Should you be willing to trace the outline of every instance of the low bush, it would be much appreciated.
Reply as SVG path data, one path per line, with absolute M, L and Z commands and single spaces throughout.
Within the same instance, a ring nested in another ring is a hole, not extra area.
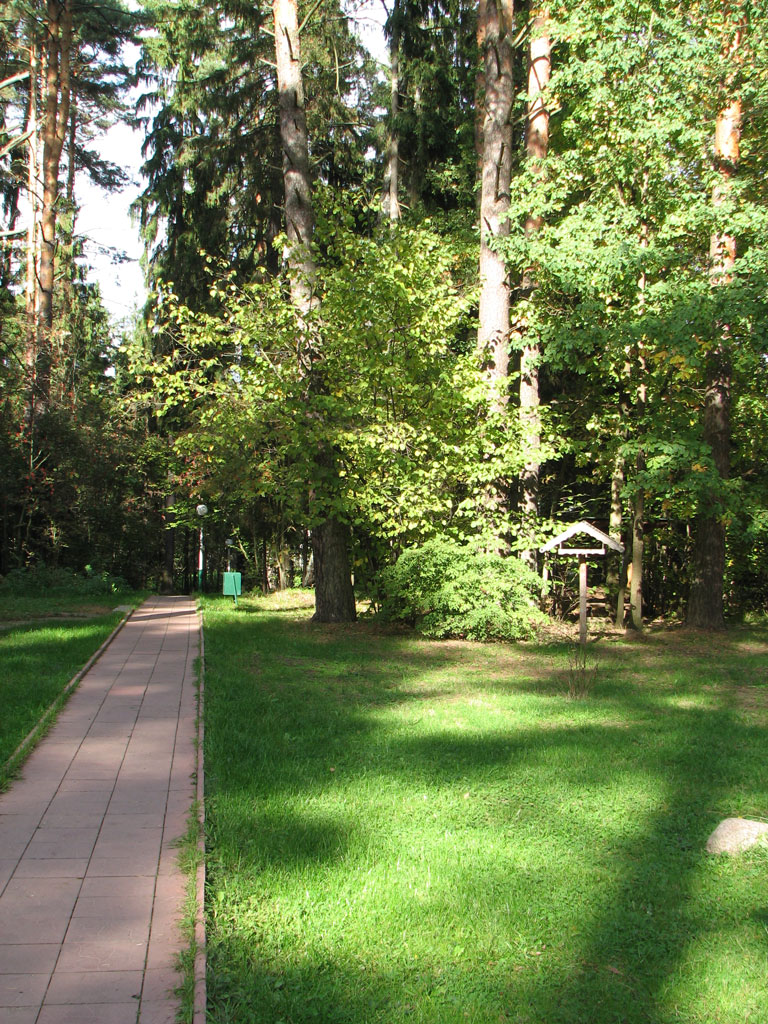
M 427 636 L 434 638 L 454 637 L 475 640 L 519 640 L 530 636 L 545 619 L 537 605 L 543 581 L 516 556 L 500 556 L 439 538 L 403 552 L 395 565 L 383 573 L 382 616 L 389 621 L 402 621 L 414 626 Z
M 96 573 L 87 569 L 83 575 L 64 568 L 36 565 L 30 567 L 12 570 L 0 582 L 0 589 L 6 593 L 12 593 L 22 595 L 32 595 L 58 593 L 75 593 L 85 596 L 91 595 L 95 596 L 115 593 L 130 589 L 126 581 L 121 577 L 113 576 L 108 573 Z

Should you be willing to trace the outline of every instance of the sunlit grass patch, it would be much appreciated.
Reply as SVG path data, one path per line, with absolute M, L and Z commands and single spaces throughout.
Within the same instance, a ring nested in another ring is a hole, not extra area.
M 428 642 L 404 633 L 381 634 L 369 625 L 313 626 L 301 595 L 288 594 L 274 611 L 270 601 L 245 599 L 237 611 L 226 601 L 206 601 L 206 740 L 210 1013 L 216 1022 L 490 1022 L 743 1021 L 741 998 L 764 967 L 768 942 L 759 942 L 768 892 L 768 855 L 763 850 L 732 861 L 705 855 L 705 838 L 721 818 L 734 814 L 768 817 L 768 769 L 761 715 L 737 696 L 768 670 L 768 634 L 759 628 L 710 643 L 659 634 L 640 644 L 601 643 L 600 670 L 590 695 L 574 703 L 560 685 L 568 645 L 510 646 Z M 754 1019 L 768 1019 L 768 985 L 748 1000 Z M 701 1016 L 706 990 L 710 1017 Z
M 112 612 L 84 621 L 68 621 L 49 625 L 27 626 L 0 631 L 0 777 L 0 788 L 7 782 L 7 775 L 3 767 L 25 737 L 37 724 L 41 717 L 60 696 L 68 683 L 107 638 L 123 616 L 118 612 Z

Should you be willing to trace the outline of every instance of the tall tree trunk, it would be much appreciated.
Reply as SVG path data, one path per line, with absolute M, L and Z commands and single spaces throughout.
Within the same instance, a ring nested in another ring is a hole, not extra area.
M 400 32 L 398 20 L 398 0 L 395 0 L 391 15 L 392 25 L 389 48 L 390 68 L 390 123 L 388 135 L 384 182 L 382 193 L 382 215 L 392 223 L 399 221 L 401 214 L 399 200 L 399 133 L 397 121 L 399 112 L 399 93 L 400 87 L 399 66 Z
M 37 108 L 38 96 L 39 56 L 36 42 L 33 37 L 30 42 L 29 102 L 26 127 L 27 141 L 27 191 L 30 213 L 27 231 L 25 300 L 26 322 L 26 333 L 25 360 L 29 386 L 29 408 L 33 410 L 35 385 L 34 378 L 38 347 L 38 290 L 37 286 L 39 222 L 39 174 L 38 161 L 39 141 Z
M 480 289 L 477 352 L 488 381 L 490 412 L 500 419 L 505 415 L 508 401 L 508 375 L 510 332 L 510 292 L 507 272 L 503 257 L 491 248 L 491 240 L 509 235 L 509 224 L 505 214 L 509 211 L 512 161 L 512 139 L 511 118 L 514 96 L 512 34 L 514 11 L 513 0 L 483 0 L 479 12 L 478 38 L 483 41 L 483 142 L 480 189 L 480 236 L 479 275 Z M 483 511 L 493 537 L 493 546 L 500 551 L 508 550 L 503 525 L 507 504 L 506 482 L 498 479 L 486 482 L 482 499 Z
M 60 161 L 69 119 L 70 89 L 70 65 L 72 41 L 72 13 L 71 0 L 48 0 L 45 90 L 45 122 L 43 128 L 43 196 L 40 222 L 41 228 L 41 248 L 38 284 L 39 300 L 40 339 L 37 357 L 37 401 L 43 408 L 48 404 L 51 366 L 51 337 L 53 325 L 53 300 L 55 272 L 56 224 Z
M 169 594 L 174 592 L 174 582 L 176 535 L 176 528 L 173 522 L 173 515 L 172 510 L 175 500 L 174 494 L 169 492 L 165 496 L 163 502 L 164 506 L 163 521 L 163 558 L 160 581 L 160 593 Z
M 489 246 L 492 239 L 508 236 L 510 227 L 505 215 L 509 211 L 512 159 L 512 140 L 511 117 L 514 98 L 513 55 L 510 38 L 514 12 L 512 0 L 486 0 L 480 11 L 485 21 L 478 31 L 484 42 L 484 74 L 485 82 L 481 187 L 480 228 L 481 235 L 479 269 L 480 283 L 479 320 L 477 344 L 495 391 L 494 407 L 500 412 L 506 405 L 510 325 L 510 293 L 504 259 Z
M 409 205 L 412 210 L 417 208 L 422 199 L 424 190 L 424 180 L 427 162 L 424 117 L 424 107 L 421 86 L 417 83 L 413 90 L 413 112 L 416 128 L 416 144 L 414 153 L 407 170 L 407 188 Z
M 609 554 L 606 579 L 607 606 L 609 614 L 613 611 L 616 628 L 623 627 L 626 583 L 626 570 L 624 566 L 624 554 Z M 620 452 L 616 454 L 611 480 L 611 503 L 608 535 L 621 543 L 623 522 L 623 509 L 621 495 L 625 480 L 624 473 L 624 459 Z
M 66 264 L 62 280 L 62 313 L 66 324 L 72 309 L 72 294 L 76 269 L 74 245 L 76 217 L 76 200 L 75 196 L 77 121 L 78 115 L 75 91 L 71 89 L 69 121 L 67 132 L 67 166 L 66 189 L 66 230 L 64 234 L 63 246 Z
M 631 573 L 629 577 L 630 593 L 630 624 L 636 631 L 643 631 L 643 581 L 644 525 L 645 498 L 642 486 L 638 483 L 633 506 Z M 645 462 L 643 454 L 639 452 L 636 465 L 638 474 L 642 473 L 645 467 Z
M 314 619 L 324 622 L 353 622 L 356 617 L 355 600 L 348 567 L 348 532 L 345 526 L 335 519 L 330 518 L 312 529 L 312 544 L 314 565 L 316 610 Z
M 687 624 L 694 627 L 709 629 L 724 629 L 725 526 L 718 493 L 712 493 L 696 517 L 693 558 L 694 568 L 687 611 Z M 717 324 L 718 338 L 705 363 L 705 394 L 703 416 L 703 437 L 710 448 L 717 473 L 721 480 L 728 479 L 730 472 L 730 452 L 731 424 L 730 415 L 732 374 L 730 348 L 730 331 L 727 322 Z M 731 178 L 739 166 L 742 110 L 739 99 L 734 99 L 718 116 L 715 134 L 715 155 L 720 178 L 713 189 L 713 204 L 716 208 L 723 205 L 728 195 Z M 710 247 L 710 272 L 712 288 L 726 288 L 732 279 L 736 258 L 736 238 L 726 233 L 717 233 L 712 236 Z M 733 49 L 738 49 L 739 37 L 738 32 Z
M 638 451 L 635 462 L 636 484 L 633 505 L 631 569 L 628 579 L 630 594 L 630 626 L 637 631 L 643 631 L 643 574 L 645 497 L 643 479 L 646 467 L 645 453 L 642 447 Z M 635 347 L 634 360 L 637 370 L 636 404 L 634 413 L 639 432 L 643 431 L 647 401 L 647 368 L 644 343 L 641 339 Z M 645 311 L 647 278 L 643 267 L 638 282 L 638 314 L 641 318 Z M 647 249 L 649 242 L 648 224 L 641 223 L 640 249 Z M 641 201 L 645 198 L 648 180 L 646 172 Z M 628 371 L 631 377 L 632 369 L 631 364 Z
M 477 48 L 479 59 L 475 88 L 475 109 L 474 132 L 476 167 L 476 181 L 481 184 L 483 173 L 484 131 L 485 110 L 484 105 L 486 88 L 485 73 L 485 44 L 487 21 L 487 7 L 486 0 L 478 0 L 478 10 L 476 34 Z M 480 188 L 476 192 L 477 212 L 479 218 L 482 199 Z
M 320 357 L 311 321 L 313 312 L 320 307 L 315 288 L 316 268 L 311 246 L 315 223 L 311 192 L 307 130 L 301 69 L 301 55 L 297 13 L 297 0 L 274 0 L 273 7 L 284 182 L 288 265 L 292 301 L 299 314 L 299 362 L 306 376 L 309 392 L 318 394 L 323 387 L 317 365 Z M 315 568 L 315 620 L 322 622 L 355 621 L 355 604 L 348 554 L 348 528 L 334 517 L 329 517 L 311 530 Z M 334 453 L 327 448 L 317 456 L 326 478 L 336 478 Z
M 526 459 L 520 478 L 521 489 L 520 508 L 524 535 L 531 536 L 538 522 L 541 431 L 539 375 L 540 345 L 528 333 L 527 324 L 518 322 L 518 330 L 522 333 L 519 397 L 523 442 L 526 448 Z M 551 44 L 547 29 L 548 15 L 546 11 L 536 10 L 531 13 L 531 33 L 528 58 L 528 101 L 526 131 L 526 155 L 536 173 L 541 173 L 541 162 L 547 155 L 549 140 L 549 115 L 543 93 L 549 83 L 551 74 Z M 528 237 L 535 235 L 542 227 L 541 216 L 530 214 L 526 221 L 525 230 Z M 530 267 L 524 274 L 523 291 L 530 294 L 535 287 L 535 274 Z M 522 557 L 532 568 L 536 569 L 536 551 L 534 546 L 522 552 Z

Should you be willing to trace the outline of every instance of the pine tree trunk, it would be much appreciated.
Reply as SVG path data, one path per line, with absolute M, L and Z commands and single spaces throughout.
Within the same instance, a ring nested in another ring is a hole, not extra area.
M 528 333 L 527 324 L 519 323 L 518 327 L 523 337 L 520 365 L 519 400 L 523 442 L 526 447 L 526 459 L 520 478 L 521 490 L 520 509 L 524 535 L 530 536 L 538 524 L 541 429 L 539 375 L 540 346 Z M 551 74 L 551 41 L 546 31 L 548 16 L 545 11 L 537 10 L 531 13 L 531 32 L 528 60 L 528 103 L 526 129 L 526 155 L 534 170 L 541 174 L 540 162 L 547 156 L 549 140 L 549 112 L 545 104 L 543 92 L 549 83 Z M 527 217 L 525 228 L 528 238 L 534 235 L 542 228 L 542 218 L 532 214 Z M 530 267 L 524 274 L 523 291 L 530 294 L 535 287 L 535 275 Z M 522 552 L 522 557 L 532 568 L 536 569 L 536 550 L 532 547 Z
M 38 159 L 39 139 L 37 110 L 39 65 L 37 44 L 33 37 L 30 43 L 29 102 L 26 129 L 28 134 L 27 193 L 30 210 L 27 234 L 25 297 L 26 329 L 25 363 L 29 382 L 30 410 L 34 405 L 34 377 L 38 346 L 38 321 L 37 310 L 38 302 L 37 279 L 38 257 L 39 194 L 38 185 Z
M 392 11 L 393 27 L 389 48 L 390 64 L 390 126 L 388 135 L 384 182 L 382 193 L 382 215 L 392 223 L 399 222 L 401 214 L 399 200 L 399 134 L 397 122 L 399 111 L 399 92 L 400 88 L 399 69 L 399 50 L 400 46 L 399 31 L 397 24 L 398 4 L 396 0 Z
M 316 269 L 311 246 L 315 223 L 311 191 L 307 129 L 301 68 L 301 56 L 296 0 L 274 0 L 273 7 L 284 183 L 288 265 L 292 301 L 299 314 L 298 354 L 310 394 L 319 392 L 323 387 L 316 365 L 321 357 L 311 322 L 320 305 L 315 289 Z M 354 621 L 356 614 L 346 538 L 347 528 L 332 516 L 313 529 L 313 548 L 315 568 L 315 620 L 322 622 Z M 334 456 L 330 450 L 319 453 L 318 462 L 326 471 L 324 475 L 334 477 Z
M 424 109 L 421 88 L 417 83 L 413 91 L 413 115 L 415 123 L 416 142 L 415 151 L 407 169 L 407 187 L 409 204 L 411 209 L 416 209 L 422 198 L 424 187 L 424 179 L 426 168 L 426 151 L 424 121 Z
M 68 323 L 72 308 L 72 296 L 76 269 L 74 245 L 76 216 L 76 201 L 75 197 L 77 122 L 78 114 L 75 92 L 71 89 L 70 107 L 67 140 L 66 215 L 67 213 L 67 227 L 62 242 L 62 248 L 66 263 L 62 279 L 62 315 L 66 329 L 72 330 Z
M 475 89 L 475 107 L 474 132 L 476 167 L 476 181 L 481 184 L 483 175 L 484 133 L 484 123 L 485 117 L 484 104 L 486 87 L 485 76 L 485 37 L 488 17 L 486 0 L 478 0 L 478 8 L 476 37 L 479 60 Z M 480 188 L 476 192 L 477 213 L 479 218 L 482 199 Z
M 717 494 L 711 494 L 695 519 L 694 566 L 687 611 L 687 624 L 697 628 L 724 629 L 725 528 L 722 509 Z M 731 422 L 730 417 L 732 373 L 730 351 L 730 331 L 726 322 L 716 326 L 720 337 L 706 362 L 706 385 L 703 418 L 703 437 L 710 448 L 717 473 L 722 481 L 730 476 L 730 454 Z M 718 116 L 715 134 L 715 153 L 719 178 L 713 191 L 713 204 L 716 208 L 724 203 L 729 190 L 730 179 L 737 169 L 740 155 L 741 123 L 742 114 L 740 100 L 733 100 Z M 736 259 L 736 238 L 727 234 L 714 234 L 710 246 L 710 273 L 712 288 L 726 288 L 731 281 Z M 734 49 L 739 45 L 737 36 Z
M 55 272 L 56 226 L 56 205 L 59 193 L 59 169 L 64 140 L 69 121 L 70 83 L 70 64 L 72 40 L 72 15 L 71 0 L 47 0 L 47 32 L 45 90 L 45 122 L 43 128 L 43 196 L 40 222 L 41 228 L 41 246 L 38 282 L 39 298 L 39 344 L 37 356 L 36 388 L 38 404 L 46 407 L 49 397 L 52 353 L 53 303 Z

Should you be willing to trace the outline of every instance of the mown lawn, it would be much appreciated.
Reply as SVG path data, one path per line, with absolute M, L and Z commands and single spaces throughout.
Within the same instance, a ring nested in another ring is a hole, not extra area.
M 147 595 L 142 592 L 119 592 L 102 594 L 54 589 L 47 593 L 17 593 L 6 587 L 0 587 L 0 629 L 4 629 L 8 624 L 21 624 L 44 620 L 51 620 L 59 618 L 89 618 L 107 613 L 120 605 L 137 605 Z
M 597 683 L 591 697 L 575 702 L 564 695 L 567 654 L 564 644 L 522 647 L 428 642 L 409 635 L 380 633 L 370 626 L 314 626 L 299 594 L 279 602 L 244 599 L 236 611 L 228 599 L 206 601 L 205 749 L 207 794 L 209 1013 L 218 1024 L 364 1024 L 489 1022 L 707 1024 L 768 1020 L 768 849 L 758 849 L 734 859 L 706 855 L 705 838 L 724 816 L 768 817 L 768 628 L 745 628 L 710 638 L 663 631 L 641 640 L 602 639 Z
M 4 593 L 0 595 L 0 791 L 7 786 L 19 764 L 6 764 L 18 746 L 50 707 L 60 698 L 68 683 L 107 638 L 123 616 L 123 612 L 114 610 L 118 603 L 135 604 L 142 598 L 141 594 L 109 595 L 85 598 L 81 594 L 19 595 Z

